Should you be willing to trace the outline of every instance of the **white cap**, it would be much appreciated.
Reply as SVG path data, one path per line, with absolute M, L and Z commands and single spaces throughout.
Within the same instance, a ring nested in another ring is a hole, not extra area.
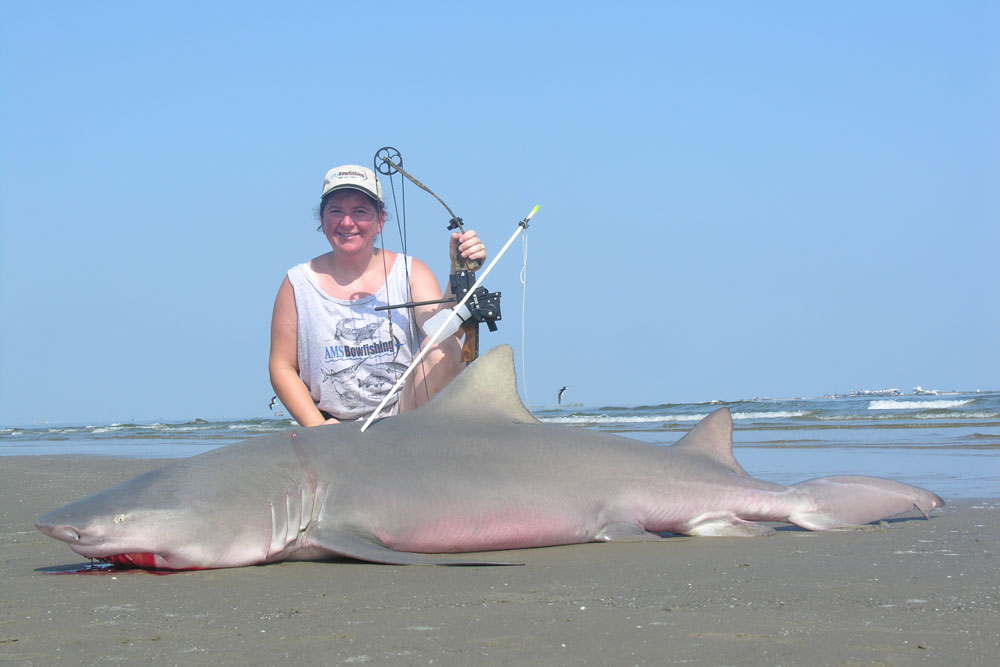
M 329 170 L 325 176 L 321 199 L 336 190 L 345 189 L 354 189 L 362 192 L 375 199 L 379 204 L 383 203 L 381 186 L 372 170 L 358 165 L 344 165 Z

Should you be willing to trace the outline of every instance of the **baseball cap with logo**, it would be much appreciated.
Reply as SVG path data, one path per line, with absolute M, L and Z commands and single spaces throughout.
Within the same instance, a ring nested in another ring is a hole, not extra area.
M 381 186 L 372 170 L 358 165 L 344 165 L 329 170 L 325 176 L 321 198 L 325 198 L 331 192 L 342 189 L 354 189 L 362 192 L 375 199 L 379 204 L 383 203 Z

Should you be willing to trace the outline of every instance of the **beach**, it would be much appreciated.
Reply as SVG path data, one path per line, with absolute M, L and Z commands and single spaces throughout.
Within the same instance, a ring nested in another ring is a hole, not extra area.
M 524 563 L 516 567 L 389 566 L 355 562 L 294 563 L 159 575 L 139 570 L 85 574 L 59 574 L 86 561 L 33 528 L 39 514 L 162 465 L 167 461 L 77 456 L 13 456 L 0 458 L 0 556 L 5 580 L 0 600 L 0 663 L 15 665 L 92 665 L 149 663 L 171 665 L 375 664 L 380 665 L 654 665 L 825 664 L 848 665 L 994 665 L 1000 652 L 999 499 L 951 500 L 928 521 L 915 516 L 887 521 L 875 530 L 819 533 L 784 527 L 773 536 L 755 539 L 670 537 L 658 542 L 581 545 L 503 552 L 482 557 Z

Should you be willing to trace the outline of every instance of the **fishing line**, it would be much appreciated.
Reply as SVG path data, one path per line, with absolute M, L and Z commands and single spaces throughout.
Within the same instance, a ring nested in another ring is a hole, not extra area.
M 526 339 L 526 304 L 527 282 L 528 236 L 526 229 L 522 237 L 522 266 L 519 277 L 522 285 L 521 326 L 521 370 L 522 386 L 526 405 L 530 406 L 531 404 L 528 393 L 526 370 L 526 357 L 525 353 Z

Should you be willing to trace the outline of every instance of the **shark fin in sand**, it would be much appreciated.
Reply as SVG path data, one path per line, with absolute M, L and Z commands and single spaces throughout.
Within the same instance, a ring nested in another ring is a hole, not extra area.
M 636 541 L 661 540 L 660 535 L 647 531 L 641 526 L 637 524 L 628 522 L 613 522 L 603 527 L 594 537 L 592 541 L 599 542 L 626 541 Z
M 491 418 L 502 417 L 517 423 L 539 423 L 523 404 L 517 392 L 512 349 L 509 345 L 501 345 L 491 349 L 474 361 L 418 411 L 425 415 L 435 414 L 452 419 L 475 420 L 477 415 L 488 414 Z
M 312 533 L 311 540 L 315 545 L 334 554 L 369 562 L 396 565 L 431 565 L 476 566 L 522 565 L 520 563 L 470 560 L 437 555 L 392 550 L 371 536 L 338 530 L 325 532 L 321 530 Z
M 721 408 L 711 413 L 703 419 L 689 432 L 672 446 L 705 452 L 711 456 L 720 463 L 737 473 L 748 475 L 735 459 L 732 450 L 732 418 L 729 408 Z

